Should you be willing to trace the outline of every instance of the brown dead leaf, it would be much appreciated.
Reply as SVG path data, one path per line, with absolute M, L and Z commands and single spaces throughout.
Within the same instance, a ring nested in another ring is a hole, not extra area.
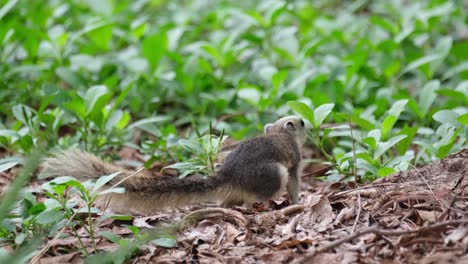
M 239 230 L 233 225 L 229 223 L 226 223 L 226 241 L 232 243 L 233 243 L 238 236 L 243 233 L 243 232 Z
M 460 227 L 449 232 L 449 234 L 444 240 L 444 244 L 447 245 L 450 243 L 454 243 L 458 242 L 467 237 L 468 233 L 468 227 Z
M 220 233 L 224 233 L 223 229 L 216 223 L 215 223 L 210 220 L 203 220 L 203 221 L 199 223 L 195 229 L 188 231 L 185 232 L 184 235 L 186 241 L 196 241 L 201 240 L 204 242 L 209 243 L 213 243 L 217 240 L 218 236 Z
M 307 248 L 311 245 L 313 241 L 310 239 L 300 240 L 294 239 L 292 240 L 284 241 L 276 247 L 279 249 L 292 248 L 294 248 L 300 245 L 303 248 Z
M 289 249 L 285 249 L 287 250 L 272 251 L 269 253 L 262 255 L 261 258 L 265 263 L 286 263 L 294 259 L 295 254 L 294 254 L 293 250 Z
M 324 253 L 316 256 L 312 259 L 310 261 L 304 262 L 302 263 L 317 263 L 336 264 L 346 264 L 357 263 L 358 259 L 357 253 L 353 252 L 339 252 L 337 253 Z
M 442 213 L 434 210 L 430 211 L 424 210 L 416 210 L 417 213 L 420 218 L 425 222 L 435 222 L 438 218 L 440 215 Z
M 133 220 L 133 225 L 140 228 L 146 228 L 153 229 L 156 223 L 163 221 L 166 221 L 170 219 L 170 214 L 157 214 L 159 215 L 155 215 L 146 217 L 135 217 Z
M 71 253 L 57 256 L 41 258 L 39 261 L 40 264 L 48 264 L 65 263 L 76 264 L 85 262 L 81 259 L 78 252 L 73 252 L 75 253 Z
M 329 198 L 327 198 L 323 196 L 319 201 L 319 202 L 312 206 L 311 205 L 310 212 L 310 216 L 309 221 L 313 224 L 314 230 L 315 228 L 318 232 L 322 232 L 330 228 L 336 216 L 332 209 L 332 208 L 328 199 Z

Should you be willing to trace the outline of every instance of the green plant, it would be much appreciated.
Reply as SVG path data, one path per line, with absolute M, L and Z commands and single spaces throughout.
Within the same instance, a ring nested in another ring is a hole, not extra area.
M 90 255 L 77 232 L 76 227 L 78 225 L 82 226 L 91 239 L 95 253 L 97 251 L 95 239 L 96 237 L 95 230 L 99 223 L 110 217 L 117 217 L 113 215 L 102 215 L 98 221 L 94 221 L 92 215 L 98 213 L 103 213 L 93 205 L 99 197 L 111 193 L 120 193 L 125 192 L 123 188 L 114 186 L 110 188 L 100 189 L 119 174 L 118 172 L 107 176 L 101 176 L 93 185 L 89 182 L 81 183 L 72 177 L 66 176 L 57 178 L 42 185 L 49 199 L 44 202 L 45 208 L 37 217 L 36 221 L 42 225 L 54 224 L 63 219 L 67 220 L 66 225 L 72 227 L 74 233 L 81 245 L 81 249 L 85 255 Z M 71 199 L 76 196 L 79 197 L 80 201 L 84 202 L 84 207 L 77 210 L 73 209 L 78 201 Z M 80 217 L 75 217 L 79 214 L 85 214 L 84 219 Z
M 227 137 L 222 131 L 220 136 L 209 134 L 202 136 L 196 139 L 189 140 L 183 139 L 179 141 L 179 144 L 190 153 L 195 157 L 186 161 L 173 164 L 165 167 L 166 168 L 171 168 L 179 170 L 181 173 L 180 177 L 184 177 L 190 174 L 197 173 L 207 175 L 215 175 L 215 163 L 216 157 L 218 153 L 221 149 L 222 144 Z

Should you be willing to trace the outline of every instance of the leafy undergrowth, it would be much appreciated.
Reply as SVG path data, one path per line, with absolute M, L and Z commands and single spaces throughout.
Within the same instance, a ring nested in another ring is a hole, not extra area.
M 217 169 L 215 155 L 227 135 L 238 141 L 260 134 L 265 124 L 295 111 L 312 125 L 304 155 L 307 163 L 319 162 L 326 165 L 309 165 L 304 174 L 305 182 L 315 175 L 321 180 L 362 184 L 439 160 L 468 147 L 468 3 L 462 0 L 367 1 L 307 0 L 222 1 L 112 0 L 93 1 L 69 0 L 0 0 L 0 183 L 2 187 L 0 211 L 0 261 L 58 257 L 49 261 L 75 261 L 118 246 L 115 263 L 133 257 L 133 262 L 144 258 L 193 259 L 229 262 L 227 258 L 277 262 L 309 256 L 328 242 L 371 226 L 407 230 L 430 223 L 432 212 L 442 212 L 442 222 L 461 219 L 460 199 L 447 200 L 430 181 L 435 174 L 425 175 L 429 184 L 421 186 L 419 192 L 399 193 L 395 190 L 379 189 L 385 196 L 375 196 L 363 185 L 323 184 L 304 186 L 303 206 L 266 229 L 256 222 L 258 216 L 270 210 L 281 211 L 286 204 L 279 202 L 250 210 L 238 209 L 232 224 L 218 217 L 188 226 L 169 226 L 197 207 L 179 211 L 169 211 L 150 218 L 112 215 L 93 205 L 96 194 L 92 187 L 69 179 L 53 186 L 34 178 L 27 158 L 38 148 L 43 156 L 58 150 L 78 147 L 133 169 L 145 166 L 157 175 L 169 175 L 210 174 Z M 408 259 L 411 254 L 426 256 L 445 250 L 448 256 L 458 256 L 460 225 L 452 224 L 424 234 L 419 242 L 411 237 L 370 233 L 339 246 L 353 253 L 341 256 L 343 260 Z M 348 189 L 366 189 L 356 197 L 338 198 L 334 193 Z M 145 233 L 146 224 L 157 225 L 165 219 L 171 223 L 157 232 Z M 465 186 L 446 183 L 449 189 Z M 319 256 L 328 256 L 334 251 L 326 250 Z M 395 201 L 390 206 L 379 198 Z M 327 229 L 316 229 L 328 221 Z M 431 203 L 427 191 L 437 200 Z M 404 190 L 406 183 L 395 187 Z M 245 230 L 253 231 L 251 238 Z M 240 223 L 252 225 L 248 229 Z M 463 192 L 456 197 L 467 197 Z
M 98 214 L 92 214 L 92 221 L 99 223 L 94 231 L 96 235 L 92 238 L 84 225 L 74 228 L 64 227 L 59 236 L 50 237 L 39 248 L 43 249 L 35 260 L 41 263 L 80 263 L 83 259 L 83 243 L 86 251 L 92 253 L 96 248 L 100 253 L 95 257 L 87 258 L 91 263 L 118 262 L 128 259 L 128 264 L 152 261 L 160 263 L 178 263 L 196 261 L 203 263 L 298 263 L 306 261 L 313 263 L 337 262 L 360 263 L 375 263 L 387 260 L 414 263 L 464 262 L 468 260 L 466 249 L 468 243 L 466 209 L 468 205 L 468 149 L 440 161 L 364 185 L 323 182 L 314 180 L 310 175 L 325 167 L 318 165 L 309 166 L 304 172 L 301 205 L 289 205 L 285 197 L 265 204 L 255 204 L 252 208 L 236 207 L 232 209 L 219 208 L 209 204 L 188 207 L 180 209 L 167 209 L 149 216 L 134 216 L 104 219 Z M 156 233 L 160 235 L 147 238 L 144 234 Z M 2 174 L 1 180 L 15 172 Z M 45 200 L 45 195 L 38 195 L 38 200 Z M 104 252 L 112 252 L 108 256 Z M 39 183 L 33 183 L 32 188 Z M 86 218 L 86 213 L 80 216 Z

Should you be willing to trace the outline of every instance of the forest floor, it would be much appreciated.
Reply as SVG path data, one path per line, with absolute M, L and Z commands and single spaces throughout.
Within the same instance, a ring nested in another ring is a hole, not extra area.
M 121 237 L 129 237 L 133 235 L 128 226 L 136 226 L 146 231 L 165 222 L 180 221 L 189 214 L 195 220 L 178 232 L 176 246 L 165 248 L 151 244 L 143 245 L 128 263 L 183 263 L 187 262 L 214 263 L 468 263 L 468 148 L 442 160 L 366 184 L 344 183 L 331 183 L 314 180 L 312 172 L 324 167 L 309 166 L 304 173 L 300 205 L 290 205 L 285 198 L 265 204 L 257 204 L 252 208 L 238 207 L 230 209 L 214 207 L 214 205 L 201 205 L 163 211 L 151 216 L 134 215 L 130 221 L 105 220 L 98 228 L 98 232 L 109 231 Z M 65 230 L 61 237 L 49 239 L 46 245 L 49 249 L 43 253 L 39 263 L 83 263 L 83 257 L 77 250 L 80 244 L 70 230 Z M 110 251 L 118 249 L 119 245 L 100 237 L 97 242 L 98 250 Z M 78 230 L 82 240 L 92 250 L 90 239 L 83 230 Z M 2 173 L 0 179 L 0 184 L 4 185 L 12 179 L 12 174 Z M 40 183 L 32 182 L 33 187 Z

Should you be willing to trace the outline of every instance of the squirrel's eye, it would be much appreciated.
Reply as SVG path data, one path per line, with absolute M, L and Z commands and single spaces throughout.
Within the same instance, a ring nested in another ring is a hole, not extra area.
M 305 125 L 303 120 L 301 118 L 301 122 L 300 122 L 302 127 L 306 126 Z

